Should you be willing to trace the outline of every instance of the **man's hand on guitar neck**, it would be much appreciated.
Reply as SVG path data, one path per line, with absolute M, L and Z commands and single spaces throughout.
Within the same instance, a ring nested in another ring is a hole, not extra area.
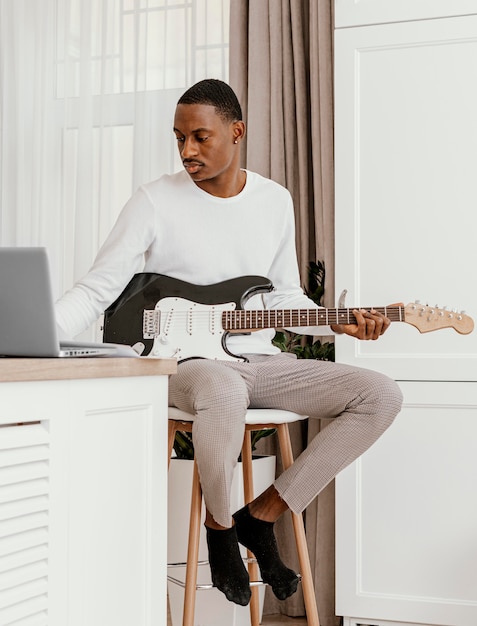
M 332 330 L 338 334 L 346 334 L 360 340 L 376 340 L 387 330 L 391 323 L 390 319 L 374 309 L 367 310 L 363 309 L 354 309 L 353 314 L 356 320 L 356 324 L 345 324 L 331 325 Z

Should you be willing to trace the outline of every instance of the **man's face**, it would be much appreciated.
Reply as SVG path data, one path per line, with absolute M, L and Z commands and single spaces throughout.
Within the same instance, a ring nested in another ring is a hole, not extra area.
M 195 183 L 207 190 L 207 180 L 217 186 L 236 170 L 236 164 L 237 146 L 235 141 L 240 123 L 235 122 L 231 123 L 224 120 L 216 111 L 215 107 L 211 105 L 195 104 L 179 104 L 176 109 L 174 121 L 174 132 L 176 136 L 181 159 L 186 170 Z

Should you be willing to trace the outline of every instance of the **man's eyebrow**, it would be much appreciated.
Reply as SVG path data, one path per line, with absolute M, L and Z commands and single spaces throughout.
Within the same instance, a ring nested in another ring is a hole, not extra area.
M 210 129 L 204 127 L 200 127 L 191 131 L 191 134 L 194 134 L 202 132 L 211 132 Z M 182 134 L 184 134 L 181 130 L 175 127 L 174 126 L 173 131 Z

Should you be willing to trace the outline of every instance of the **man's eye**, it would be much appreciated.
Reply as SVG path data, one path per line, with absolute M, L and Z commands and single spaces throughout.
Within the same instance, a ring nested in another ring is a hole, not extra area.
M 176 136 L 176 140 L 181 143 L 185 141 L 185 138 L 183 137 Z
M 200 142 L 205 142 L 208 138 L 208 136 L 204 136 L 206 137 L 197 137 L 197 140 Z

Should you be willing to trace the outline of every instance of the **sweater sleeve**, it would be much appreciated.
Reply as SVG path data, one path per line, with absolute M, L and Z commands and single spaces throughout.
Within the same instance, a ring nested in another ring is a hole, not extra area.
M 155 236 L 154 208 L 144 190 L 140 188 L 125 205 L 108 237 L 99 251 L 93 265 L 86 275 L 82 278 L 56 302 L 55 309 L 57 323 L 62 336 L 74 337 L 88 328 L 120 294 L 133 275 L 143 268 L 145 255 Z
M 271 293 L 263 296 L 266 308 L 277 309 L 314 309 L 321 308 L 305 294 L 301 286 L 295 243 L 295 226 L 293 204 L 290 195 L 285 218 L 282 224 L 281 240 L 271 267 L 269 275 L 275 288 Z M 287 329 L 301 334 L 318 335 L 335 335 L 329 326 L 308 326 Z

